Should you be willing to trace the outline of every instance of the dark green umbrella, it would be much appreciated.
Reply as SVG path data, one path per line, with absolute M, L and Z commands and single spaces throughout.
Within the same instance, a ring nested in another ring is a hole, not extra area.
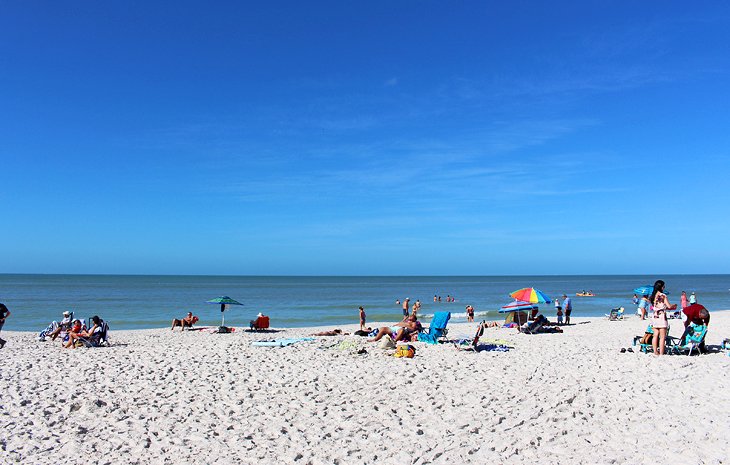
M 218 304 L 221 306 L 222 320 L 221 326 L 224 326 L 224 313 L 226 305 L 243 305 L 243 304 L 227 296 L 222 296 L 205 302 L 211 304 Z

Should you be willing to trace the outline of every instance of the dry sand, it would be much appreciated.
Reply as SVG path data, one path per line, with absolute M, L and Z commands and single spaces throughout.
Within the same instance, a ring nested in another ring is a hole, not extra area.
M 622 322 L 580 318 L 562 334 L 523 335 L 509 329 L 489 329 L 483 338 L 507 340 L 513 349 L 508 352 L 458 352 L 452 345 L 426 346 L 419 343 L 415 359 L 397 359 L 357 336 L 326 337 L 284 348 L 252 347 L 251 340 L 307 335 L 318 329 L 292 329 L 268 334 L 241 332 L 225 335 L 163 330 L 111 331 L 112 348 L 65 350 L 56 342 L 37 343 L 34 334 L 2 331 L 9 344 L 0 352 L 0 462 L 32 464 L 182 464 L 277 463 L 305 464 L 616 463 L 720 464 L 730 462 L 730 396 L 729 357 L 722 352 L 694 357 L 620 353 L 619 348 L 631 346 L 631 337 L 642 333 L 646 323 L 634 317 Z M 730 334 L 730 312 L 714 312 L 707 343 L 717 345 Z M 472 335 L 477 324 L 451 324 L 451 336 Z M 340 346 L 349 344 L 367 348 L 367 355 Z M 670 334 L 680 336 L 682 323 L 674 321 Z

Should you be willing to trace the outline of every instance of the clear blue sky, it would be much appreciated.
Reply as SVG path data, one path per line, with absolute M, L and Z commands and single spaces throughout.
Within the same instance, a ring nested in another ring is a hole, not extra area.
M 410 275 L 640 273 L 730 273 L 730 6 L 722 2 L 433 2 L 429 1 L 325 2 L 56 2 L 4 1 L 0 18 L 0 272 L 63 273 Z

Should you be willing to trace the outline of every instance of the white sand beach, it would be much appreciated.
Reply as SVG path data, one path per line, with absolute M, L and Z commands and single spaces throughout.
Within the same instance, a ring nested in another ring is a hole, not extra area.
M 564 464 L 717 464 L 730 462 L 730 375 L 730 359 L 724 351 L 693 357 L 619 353 L 621 347 L 631 347 L 632 336 L 642 334 L 647 323 L 632 317 L 625 321 L 579 318 L 561 334 L 520 335 L 513 329 L 488 329 L 483 340 L 505 339 L 512 348 L 509 352 L 459 352 L 451 345 L 427 346 L 419 342 L 415 359 L 397 359 L 358 336 L 323 337 L 284 348 L 252 347 L 250 341 L 308 335 L 319 328 L 291 329 L 273 333 L 238 332 L 222 335 L 199 332 L 172 332 L 168 329 L 111 332 L 111 348 L 63 350 L 58 342 L 37 343 L 35 334 L 2 331 L 7 342 L 0 367 L 0 462 L 30 464 L 226 464 L 230 463 L 351 464 L 559 463 Z M 714 346 L 730 335 L 730 312 L 713 312 L 707 343 Z M 471 336 L 477 324 L 449 324 L 450 336 Z M 682 324 L 675 320 L 669 334 L 680 336 Z M 350 346 L 365 347 L 368 353 L 358 355 Z

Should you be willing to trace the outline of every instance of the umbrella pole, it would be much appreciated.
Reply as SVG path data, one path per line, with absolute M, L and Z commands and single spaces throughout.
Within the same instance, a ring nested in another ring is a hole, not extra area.
M 222 320 L 221 326 L 224 326 L 224 316 L 225 304 L 221 304 L 221 308 Z

